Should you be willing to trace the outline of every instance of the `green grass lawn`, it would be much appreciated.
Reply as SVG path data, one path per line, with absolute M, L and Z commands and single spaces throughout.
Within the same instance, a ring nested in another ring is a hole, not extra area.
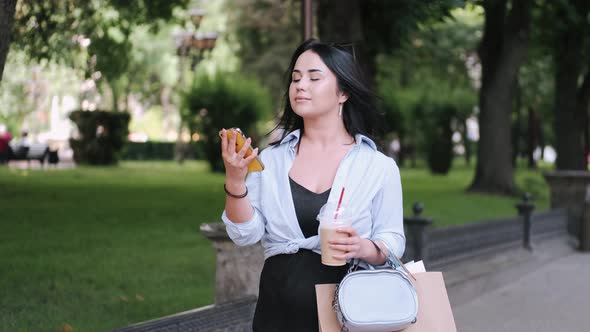
M 506 197 L 469 193 L 464 190 L 470 185 L 474 175 L 474 169 L 458 161 L 447 176 L 432 176 L 426 168 L 401 168 L 401 172 L 404 200 L 404 215 L 408 216 L 412 214 L 412 205 L 418 201 L 424 203 L 424 211 L 422 215 L 433 218 L 435 226 L 444 226 L 460 224 L 505 216 L 515 216 L 517 213 L 514 205 L 521 199 L 520 195 L 516 197 Z M 515 179 L 519 192 L 530 192 L 535 203 L 537 212 L 549 209 L 549 189 L 542 176 L 543 169 L 534 171 L 523 168 L 517 171 Z
M 223 176 L 210 174 L 203 162 L 190 162 L 180 166 L 170 162 L 127 162 L 116 168 L 79 168 L 71 170 L 17 170 L 0 167 L 0 303 L 0 331 L 62 331 L 66 323 L 76 331 L 103 331 L 209 304 L 213 302 L 214 272 L 214 252 L 210 244 L 198 231 L 200 223 L 218 221 L 223 205 Z M 449 225 L 515 214 L 514 205 L 517 199 L 468 194 L 463 191 L 473 176 L 473 169 L 458 165 L 448 177 L 433 177 L 424 169 L 402 169 L 406 215 L 410 214 L 412 202 L 419 200 L 425 204 L 425 215 L 434 217 L 436 225 Z M 548 194 L 540 172 L 521 171 L 517 176 L 518 184 L 536 195 L 538 207 L 546 209 Z

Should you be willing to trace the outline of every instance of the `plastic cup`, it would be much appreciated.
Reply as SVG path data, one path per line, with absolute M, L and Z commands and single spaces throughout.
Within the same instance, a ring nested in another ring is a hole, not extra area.
M 348 233 L 337 232 L 338 228 L 351 225 L 353 220 L 344 206 L 340 206 L 339 210 L 337 203 L 328 202 L 321 208 L 317 218 L 320 222 L 319 231 L 321 246 L 321 260 L 322 264 L 330 266 L 341 266 L 346 264 L 346 260 L 334 258 L 333 255 L 340 255 L 346 253 L 343 251 L 330 248 L 329 241 L 349 237 Z

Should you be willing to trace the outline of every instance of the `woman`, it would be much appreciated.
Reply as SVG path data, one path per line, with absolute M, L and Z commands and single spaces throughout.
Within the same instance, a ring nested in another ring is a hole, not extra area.
M 290 76 L 284 102 L 284 111 L 277 128 L 283 131 L 282 137 L 259 155 L 267 169 L 246 176 L 248 163 L 256 157 L 258 150 L 248 157 L 243 157 L 252 140 L 247 139 L 246 144 L 239 152 L 235 152 L 235 138 L 229 139 L 222 130 L 222 154 L 226 171 L 226 203 L 222 218 L 233 241 L 239 245 L 251 245 L 261 240 L 265 253 L 265 263 L 261 276 L 259 294 L 253 324 L 253 331 L 318 331 L 318 323 L 315 284 L 338 283 L 346 273 L 349 265 L 333 267 L 321 264 L 317 214 L 323 203 L 339 199 L 342 187 L 346 188 L 343 204 L 356 216 L 351 227 L 343 227 L 338 231 L 349 234 L 347 238 L 331 242 L 331 247 L 345 253 L 333 257 L 346 260 L 359 259 L 363 264 L 382 265 L 386 259 L 369 239 L 399 256 L 403 254 L 405 239 L 403 230 L 402 195 L 399 171 L 394 161 L 378 151 L 371 137 L 378 133 L 380 121 L 371 93 L 364 82 L 359 67 L 352 54 L 340 46 L 309 40 L 298 47 L 293 55 L 288 72 Z

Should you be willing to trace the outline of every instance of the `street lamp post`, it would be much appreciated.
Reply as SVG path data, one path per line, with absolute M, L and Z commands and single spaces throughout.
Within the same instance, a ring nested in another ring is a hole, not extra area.
M 301 24 L 302 40 L 306 40 L 312 37 L 313 31 L 313 23 L 312 18 L 313 20 L 312 7 L 312 0 L 301 0 Z
M 217 33 L 210 32 L 208 33 L 197 33 L 196 30 L 198 30 L 205 15 L 205 10 L 194 8 L 188 11 L 193 28 L 178 32 L 174 36 L 177 56 L 179 57 L 179 79 L 178 86 L 183 88 L 185 84 L 184 79 L 186 69 L 186 62 L 190 62 L 190 69 L 192 72 L 202 59 L 205 53 L 214 49 L 217 38 Z M 175 159 L 178 163 L 182 163 L 186 157 L 187 147 L 182 138 L 183 124 L 181 116 L 179 124 L 178 133 L 175 149 Z
M 199 27 L 202 20 L 205 15 L 205 11 L 201 9 L 197 8 L 193 8 L 188 11 L 191 20 L 196 29 L 197 28 Z

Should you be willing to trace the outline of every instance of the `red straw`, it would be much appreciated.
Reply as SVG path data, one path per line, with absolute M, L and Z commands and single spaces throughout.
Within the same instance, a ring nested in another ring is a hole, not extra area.
M 337 208 L 336 210 L 334 219 L 336 220 L 338 216 L 338 215 L 341 205 L 342 202 L 345 189 L 345 187 L 343 187 L 341 191 L 341 192 L 338 203 Z

